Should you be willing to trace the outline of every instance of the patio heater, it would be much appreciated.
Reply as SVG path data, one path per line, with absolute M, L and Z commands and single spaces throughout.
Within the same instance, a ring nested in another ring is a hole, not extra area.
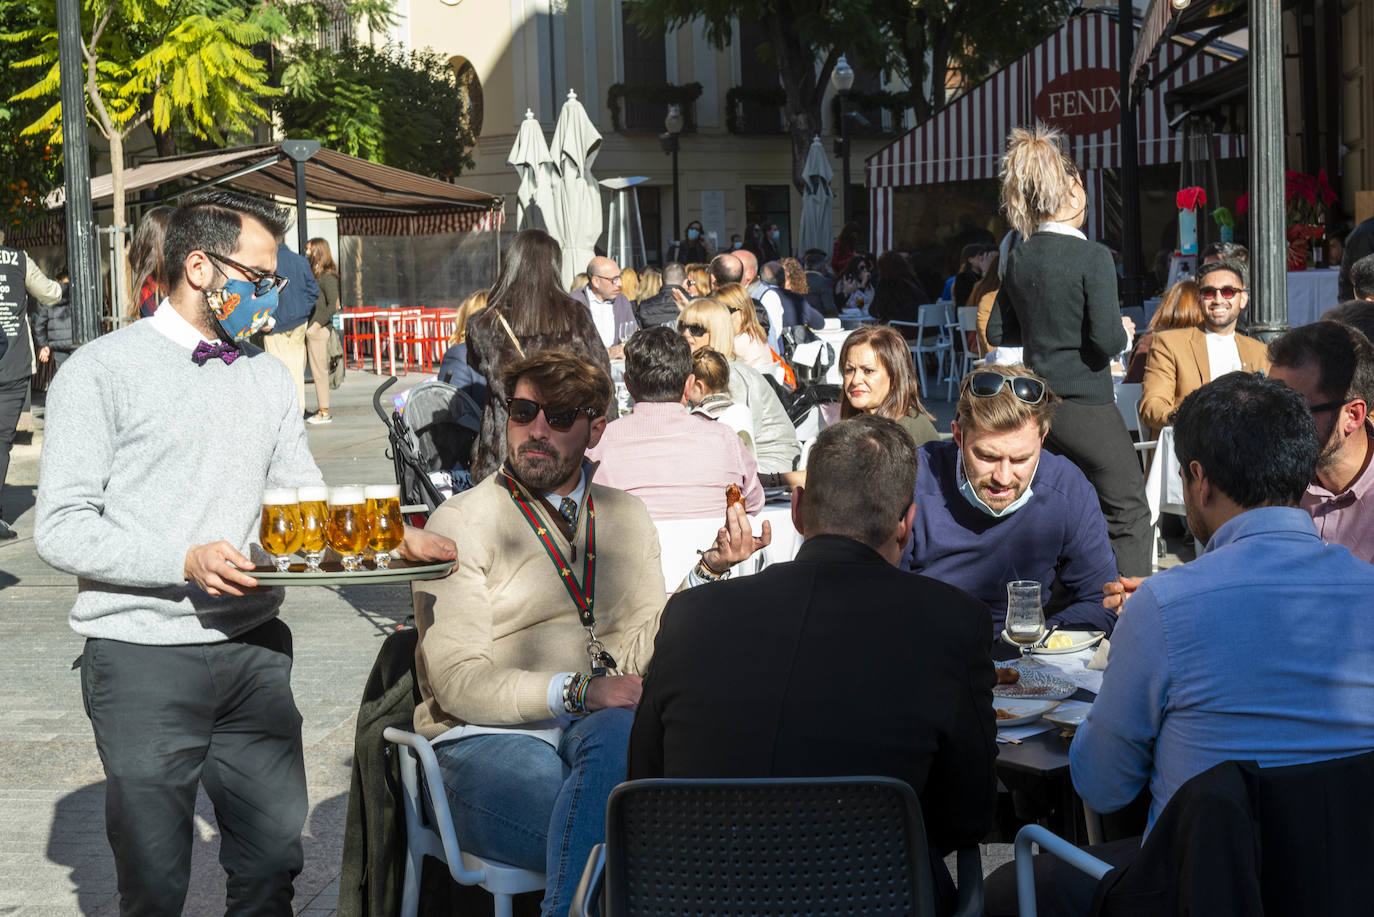
M 855 75 L 845 56 L 841 55 L 832 70 L 831 81 L 839 96 L 839 113 L 838 136 L 836 140 L 836 152 L 842 158 L 842 225 L 847 225 L 851 220 L 850 150 L 845 131 L 845 124 L 847 117 L 847 97 L 853 86 Z
M 623 269 L 629 267 L 639 270 L 646 266 L 647 262 L 640 212 L 635 187 L 647 181 L 647 176 L 609 178 L 600 180 L 599 184 L 615 192 L 611 199 L 607 227 L 607 254 Z

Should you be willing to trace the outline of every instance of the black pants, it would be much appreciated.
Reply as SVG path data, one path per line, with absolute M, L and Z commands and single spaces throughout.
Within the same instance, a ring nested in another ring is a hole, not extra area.
M 10 460 L 10 455 L 18 424 L 26 399 L 31 379 L 27 377 L 12 382 L 0 383 L 0 507 L 3 507 L 3 488 Z
M 291 634 L 287 625 L 275 619 L 229 642 L 197 645 L 151 646 L 101 639 L 87 639 L 82 664 L 82 689 L 106 776 L 106 829 L 116 862 L 122 915 L 180 915 L 189 883 L 197 782 L 202 784 L 212 802 L 221 836 L 220 861 L 227 873 L 227 915 L 292 915 L 293 882 L 303 863 L 300 834 L 307 808 L 300 716 L 290 692 Z
M 1064 401 L 1057 406 L 1046 442 L 1047 449 L 1072 460 L 1083 472 L 1097 492 L 1119 571 L 1126 576 L 1149 576 L 1152 567 L 1150 513 L 1144 489 L 1144 478 L 1132 441 L 1115 404 L 1091 405 Z

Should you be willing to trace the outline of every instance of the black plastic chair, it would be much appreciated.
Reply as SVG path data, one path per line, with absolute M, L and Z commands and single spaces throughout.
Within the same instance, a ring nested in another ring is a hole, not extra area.
M 720 780 L 653 779 L 623 783 L 612 792 L 608 802 L 606 843 L 593 848 L 570 911 L 574 917 L 591 914 L 592 904 L 601 896 L 603 917 L 634 915 L 913 915 L 934 917 L 935 896 L 924 826 L 917 797 L 907 782 L 885 777 L 836 777 Z M 959 851 L 959 914 L 982 914 L 982 863 L 977 847 Z

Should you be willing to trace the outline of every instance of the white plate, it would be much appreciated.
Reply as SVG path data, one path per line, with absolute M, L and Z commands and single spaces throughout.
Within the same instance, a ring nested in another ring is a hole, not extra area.
M 1049 721 L 1063 727 L 1075 728 L 1082 724 L 1091 708 L 1092 704 L 1086 701 L 1062 701 L 1052 713 L 1045 714 L 1045 718 Z
M 996 685 L 993 689 L 994 701 L 1011 698 L 1047 701 L 1056 701 L 1066 699 L 1076 692 L 1077 686 L 1055 675 L 1038 663 L 1030 663 L 1026 660 L 1017 660 L 1012 662 L 998 664 L 999 668 L 1016 668 L 1021 674 L 1018 683 Z
M 998 728 L 1028 724 L 1045 715 L 1059 705 L 1059 701 L 1023 700 L 994 698 L 994 708 L 1015 715 L 1011 718 L 997 719 Z
M 1084 631 L 1058 630 L 1050 635 L 1050 639 L 1057 635 L 1062 634 L 1072 636 L 1073 642 L 1070 646 L 1061 648 L 1051 648 L 1047 646 L 1037 647 L 1029 652 L 1034 655 L 1053 655 L 1074 653 L 1093 646 L 1102 640 L 1105 634 L 1100 631 Z M 1019 645 L 1012 641 L 1004 630 L 1000 636 L 1003 643 L 1019 648 Z

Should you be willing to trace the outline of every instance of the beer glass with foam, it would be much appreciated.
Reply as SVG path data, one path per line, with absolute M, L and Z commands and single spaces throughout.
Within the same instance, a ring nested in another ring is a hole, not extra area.
M 367 544 L 368 528 L 365 507 L 364 488 L 359 486 L 329 488 L 328 507 L 327 540 L 330 547 L 339 554 L 345 571 L 353 572 L 361 569 L 360 556 Z
M 327 546 L 328 496 L 328 488 L 323 486 L 298 487 L 297 496 L 302 527 L 303 539 L 299 550 L 306 559 L 308 572 L 316 573 L 320 572 L 320 562 Z
M 299 512 L 297 491 L 293 488 L 273 488 L 264 490 L 262 497 L 262 511 L 259 536 L 262 547 L 272 558 L 274 566 L 278 572 L 286 572 L 289 567 L 291 554 L 300 549 L 303 538 L 303 528 Z
M 404 536 L 404 524 L 400 507 L 400 485 L 373 485 L 365 488 L 366 508 L 368 523 L 368 547 L 372 552 L 377 569 L 387 569 L 391 558 L 390 552 L 400 545 Z

